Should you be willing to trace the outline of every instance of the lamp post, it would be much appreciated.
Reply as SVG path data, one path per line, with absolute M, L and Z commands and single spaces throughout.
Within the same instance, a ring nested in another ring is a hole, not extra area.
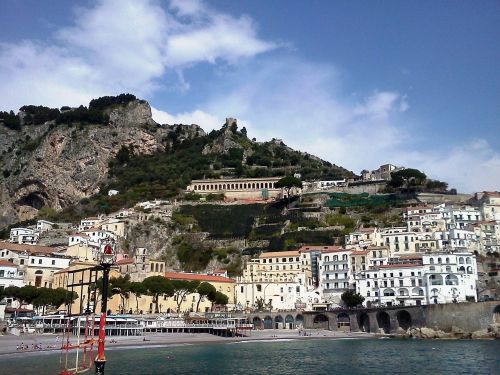
M 105 329 L 107 309 L 108 290 L 109 282 L 109 273 L 111 265 L 116 261 L 116 254 L 114 250 L 114 242 L 108 240 L 104 245 L 98 255 L 98 258 L 103 275 L 102 276 L 102 288 L 103 286 L 102 294 L 101 309 L 99 326 L 98 352 L 94 361 L 95 367 L 95 375 L 104 375 L 105 365 L 106 361 L 104 353 L 105 335 Z

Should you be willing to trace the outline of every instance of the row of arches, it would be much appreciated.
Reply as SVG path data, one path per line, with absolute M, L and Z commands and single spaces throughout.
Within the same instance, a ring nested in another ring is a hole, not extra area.
M 266 316 L 262 319 L 258 316 L 253 317 L 252 322 L 254 326 L 254 329 L 282 329 L 280 328 L 292 329 L 303 326 L 304 321 L 304 317 L 300 314 L 295 317 L 289 314 L 284 317 L 284 319 L 282 315 L 275 315 L 274 319 L 270 316 Z
M 227 183 L 195 184 L 193 189 L 196 191 L 214 191 L 233 190 L 237 190 L 260 189 L 275 189 L 275 182 L 254 182 L 252 183 Z

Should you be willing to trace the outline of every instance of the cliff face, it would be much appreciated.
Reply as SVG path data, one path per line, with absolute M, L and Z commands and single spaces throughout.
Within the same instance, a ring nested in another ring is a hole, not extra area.
M 35 216 L 38 209 L 45 205 L 55 209 L 59 209 L 73 204 L 98 192 L 100 185 L 106 182 L 109 162 L 115 156 L 122 146 L 126 146 L 137 155 L 147 155 L 164 151 L 168 142 L 167 134 L 174 130 L 169 126 L 161 126 L 155 123 L 151 116 L 151 110 L 149 104 L 143 101 L 135 100 L 125 105 L 117 106 L 109 110 L 109 125 L 82 125 L 70 126 L 63 124 L 49 124 L 26 126 L 19 132 L 0 127 L 0 228 L 14 222 L 29 219 Z M 182 128 L 190 136 L 204 132 L 196 125 Z

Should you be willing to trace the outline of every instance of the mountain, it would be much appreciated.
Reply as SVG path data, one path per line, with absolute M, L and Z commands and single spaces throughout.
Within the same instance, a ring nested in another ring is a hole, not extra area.
M 192 179 L 198 178 L 279 176 L 292 173 L 301 173 L 303 179 L 336 179 L 353 176 L 352 172 L 311 155 L 290 149 L 280 139 L 262 143 L 248 139 L 245 128 L 238 129 L 236 120 L 228 119 L 221 129 L 206 134 L 199 125 L 161 125 L 152 120 L 150 104 L 129 94 L 123 94 L 116 97 L 105 97 L 92 100 L 87 107 L 53 109 L 40 106 L 23 106 L 18 113 L 0 112 L 0 228 L 16 222 L 33 218 L 41 208 L 47 218 L 62 210 L 62 219 L 70 220 L 80 216 L 111 211 L 144 199 L 173 197 L 178 195 Z M 120 193 L 112 198 L 107 195 L 108 189 L 117 189 Z

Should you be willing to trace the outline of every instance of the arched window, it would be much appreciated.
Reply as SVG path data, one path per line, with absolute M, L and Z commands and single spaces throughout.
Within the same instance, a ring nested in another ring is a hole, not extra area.
M 438 264 L 441 264 L 442 262 L 442 260 L 439 256 L 438 260 Z
M 347 260 L 348 258 L 346 254 L 344 254 L 342 258 L 343 260 Z
M 383 295 L 386 296 L 394 296 L 395 294 L 394 290 L 389 288 L 390 289 L 386 289 L 383 291 Z
M 464 264 L 464 260 L 461 256 L 459 259 L 459 264 Z
M 338 261 L 338 257 L 336 254 L 333 258 L 333 261 Z
M 324 260 L 325 262 L 329 262 L 329 256 L 326 256 Z
M 430 258 L 430 264 L 434 264 L 434 259 L 432 258 Z
M 446 263 L 449 264 L 450 263 L 450 259 L 447 257 L 446 259 Z
M 445 284 L 448 285 L 458 285 L 459 280 L 458 279 L 456 275 L 450 274 L 445 277 Z
M 466 264 L 471 264 L 472 262 L 470 257 L 466 258 Z

